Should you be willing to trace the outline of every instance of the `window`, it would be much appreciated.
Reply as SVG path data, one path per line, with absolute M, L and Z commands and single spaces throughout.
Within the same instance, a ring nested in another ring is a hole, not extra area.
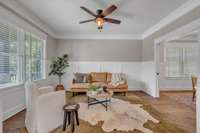
M 45 42 L 45 41 L 34 35 L 28 32 L 26 32 L 21 29 L 8 25 L 0 23 L 0 87 L 6 85 L 19 83 L 29 79 L 34 80 L 39 80 L 44 78 L 45 72 L 44 56 Z
M 44 78 L 44 45 L 44 41 L 31 34 L 26 32 L 25 35 L 25 68 L 25 79 L 28 80 L 28 79 L 35 80 L 39 80 Z
M 18 60 L 17 55 L 18 53 L 17 48 L 18 42 L 17 35 L 18 37 L 17 29 L 9 26 L 8 25 L 0 24 L 0 84 L 17 83 L 19 79 L 18 78 L 17 70 L 18 66 L 17 61 Z
M 166 76 L 170 78 L 188 78 L 192 75 L 197 73 L 197 63 L 198 51 L 197 45 L 191 44 L 186 45 L 182 44 L 174 44 L 174 46 L 172 45 L 166 46 L 165 50 L 165 54 Z

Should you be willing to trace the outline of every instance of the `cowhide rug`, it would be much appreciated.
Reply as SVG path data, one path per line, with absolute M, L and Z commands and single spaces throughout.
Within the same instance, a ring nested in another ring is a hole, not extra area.
M 117 130 L 120 131 L 131 131 L 135 129 L 137 129 L 144 132 L 145 133 L 153 133 L 152 131 L 144 127 L 143 125 L 149 120 L 153 121 L 154 123 L 158 123 L 159 121 L 153 118 L 148 112 L 141 108 L 142 105 L 138 104 L 132 104 L 126 101 L 121 100 L 112 98 L 110 105 L 109 103 L 108 111 L 100 104 L 95 105 L 88 107 L 87 103 L 79 103 L 80 105 L 79 115 L 80 119 L 81 119 L 88 122 L 93 126 L 98 124 L 98 122 L 103 121 L 102 129 L 106 132 L 109 132 Z

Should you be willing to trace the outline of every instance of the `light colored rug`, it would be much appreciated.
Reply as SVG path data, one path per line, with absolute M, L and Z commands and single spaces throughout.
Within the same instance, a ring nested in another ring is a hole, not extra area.
M 117 114 L 117 117 L 113 116 L 113 122 L 112 119 L 108 121 L 104 118 L 101 118 L 103 114 L 104 113 L 108 113 L 112 109 L 115 104 L 111 104 L 111 107 L 108 108 L 108 112 L 105 111 L 105 108 L 99 111 L 103 113 L 102 114 L 100 113 L 97 120 L 95 117 L 95 123 L 93 126 L 93 120 L 90 124 L 89 119 L 85 120 L 84 119 L 80 110 L 79 114 L 80 120 L 80 125 L 75 127 L 75 132 L 73 133 L 146 133 L 150 132 L 157 133 L 189 133 L 183 129 L 179 128 L 175 123 L 174 125 L 171 121 L 169 122 L 166 118 L 166 116 L 160 113 L 156 110 L 146 101 L 137 96 L 133 93 L 128 93 L 125 98 L 124 96 L 120 94 L 118 95 L 114 95 L 114 98 L 118 99 L 124 103 L 127 104 L 126 109 L 120 104 L 118 104 L 114 114 Z M 67 102 L 72 103 L 80 103 L 87 104 L 87 98 L 85 94 L 72 97 L 70 93 L 67 93 L 66 98 Z M 70 127 L 68 126 L 66 131 L 62 132 L 62 127 L 60 127 L 51 132 L 52 133 L 70 133 Z M 16 132 L 11 132 L 14 133 L 28 133 L 24 127 L 22 127 Z M 142 117 L 139 119 L 135 120 L 135 122 L 138 121 L 137 124 L 133 124 L 134 122 L 134 116 L 135 118 Z M 95 105 L 90 107 L 91 111 L 93 108 L 97 108 Z M 108 132 L 104 130 L 113 130 L 110 132 Z M 128 129 L 126 126 L 125 122 L 126 123 L 128 123 Z M 129 113 L 125 113 L 126 111 L 123 110 L 128 110 Z M 131 113 L 135 111 L 135 112 L 139 111 L 139 113 Z M 101 107 L 98 107 L 103 108 L 102 105 L 98 105 Z M 90 117 L 92 117 L 93 113 L 92 114 L 91 112 Z M 124 132 L 121 128 L 125 128 Z M 132 110 L 133 106 L 135 110 Z M 99 121 L 97 125 L 96 121 Z M 144 127 L 141 127 L 142 123 Z M 136 125 L 140 126 L 139 127 L 134 126 Z M 81 110 L 83 109 L 85 108 L 81 108 Z M 125 114 L 121 113 L 121 112 L 125 112 L 123 113 Z M 159 119 L 159 123 L 157 123 L 158 121 Z M 108 122 L 109 124 L 105 124 Z M 132 126 L 134 127 L 130 127 L 130 125 Z M 87 113 L 86 111 L 85 116 Z M 116 124 L 114 122 L 115 120 Z
M 103 122 L 102 129 L 106 132 L 110 132 L 115 130 L 122 131 L 132 131 L 135 129 L 142 131 L 146 133 L 153 133 L 152 131 L 147 128 L 146 129 L 143 125 L 149 120 L 155 123 L 158 123 L 159 121 L 153 118 L 148 112 L 141 108 L 142 104 L 132 104 L 129 102 L 118 99 L 112 98 L 111 102 L 108 108 L 108 112 L 101 104 L 90 106 L 89 109 L 87 103 L 79 103 L 80 105 L 79 115 L 80 119 L 81 119 L 88 122 L 92 125 L 94 126 L 98 124 L 98 122 L 102 121 Z

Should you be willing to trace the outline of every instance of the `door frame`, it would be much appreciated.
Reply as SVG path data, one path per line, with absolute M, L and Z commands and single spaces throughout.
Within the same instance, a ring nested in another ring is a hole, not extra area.
M 196 110 L 197 114 L 196 112 L 197 123 L 196 121 L 197 125 L 197 133 L 200 133 L 200 80 L 198 80 L 197 87 L 196 102 Z M 198 32 L 199 43 L 200 45 L 200 28 Z M 200 69 L 198 71 L 198 79 L 200 79 Z M 200 68 L 200 64 L 200 60 L 198 60 L 198 68 Z M 199 46 L 199 51 L 200 51 L 200 47 Z M 200 52 L 199 53 L 199 58 L 200 56 Z
M 186 35 L 191 32 L 197 30 L 199 34 L 199 45 L 200 43 L 200 18 L 196 20 L 175 30 L 171 32 L 157 38 L 154 42 L 154 54 L 155 72 L 157 73 L 160 67 L 159 58 L 155 56 L 159 56 L 159 45 L 164 42 L 166 42 L 177 39 L 182 36 Z M 196 114 L 197 122 L 196 120 L 197 133 L 200 133 L 200 80 L 199 80 L 198 81 L 197 93 L 196 98 Z M 155 74 L 155 80 L 156 85 L 155 90 L 156 94 L 159 96 L 160 91 L 159 86 L 159 75 Z M 197 78 L 200 79 L 200 70 L 199 68 L 197 75 L 199 77 Z M 199 59 L 198 66 L 200 68 L 200 60 Z M 199 49 L 199 58 L 200 56 L 200 47 Z

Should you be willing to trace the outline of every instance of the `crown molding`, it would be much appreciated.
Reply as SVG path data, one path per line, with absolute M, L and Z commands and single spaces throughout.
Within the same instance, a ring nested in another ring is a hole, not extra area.
M 142 36 L 143 39 L 149 36 L 157 31 L 171 23 L 177 19 L 191 11 L 197 7 L 200 6 L 200 0 L 191 0 L 187 2 L 180 7 L 176 9 L 176 10 L 172 12 L 167 16 L 152 27 L 145 31 Z
M 26 22 L 31 25 L 38 30 L 44 33 L 53 37 L 57 36 L 56 35 L 51 28 L 36 16 L 32 13 L 25 7 L 22 6 L 22 5 L 15 1 L 11 0 L 0 0 L 0 6 L 12 13 L 21 19 L 22 19 Z
M 59 39 L 98 39 L 102 40 L 100 39 L 111 40 L 113 39 L 118 40 L 141 40 L 143 39 L 141 35 L 137 35 L 125 34 L 106 34 L 108 35 L 104 34 L 57 34 L 56 38 Z

